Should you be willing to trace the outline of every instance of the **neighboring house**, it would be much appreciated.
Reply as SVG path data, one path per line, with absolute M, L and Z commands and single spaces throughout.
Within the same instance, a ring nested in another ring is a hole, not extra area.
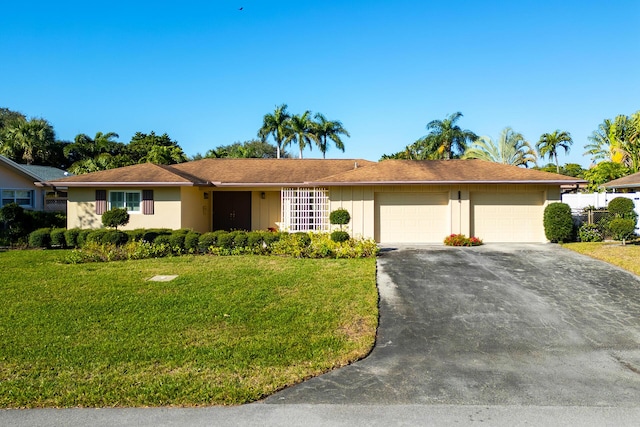
M 640 172 L 638 172 L 633 174 L 614 180 L 608 182 L 602 185 L 605 189 L 610 190 L 614 190 L 614 192 L 640 192 Z
M 271 228 L 292 231 L 330 231 L 329 212 L 343 207 L 352 214 L 347 229 L 354 236 L 370 238 L 383 243 L 419 243 L 442 242 L 445 236 L 456 232 L 479 237 L 486 242 L 546 242 L 542 221 L 544 206 L 561 200 L 561 187 L 576 186 L 586 181 L 566 176 L 479 160 L 441 160 L 431 161 L 387 160 L 377 163 L 364 160 L 260 159 L 205 159 L 197 161 L 168 166 L 147 163 L 51 181 L 47 185 L 68 187 L 68 227 L 101 228 L 101 214 L 113 207 L 126 207 L 132 216 L 126 228 L 189 228 L 202 232 L 221 229 L 265 230 Z
M 10 203 L 16 203 L 26 209 L 45 211 L 66 211 L 66 187 L 58 188 L 44 185 L 43 182 L 65 178 L 69 175 L 66 171 L 52 167 L 20 164 L 0 155 L 0 207 Z

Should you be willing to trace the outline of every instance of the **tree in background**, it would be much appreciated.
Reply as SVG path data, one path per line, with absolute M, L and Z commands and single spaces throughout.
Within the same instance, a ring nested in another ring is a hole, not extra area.
M 314 123 L 311 119 L 311 112 L 308 110 L 300 115 L 294 115 L 290 117 L 288 125 L 289 129 L 283 143 L 284 146 L 293 143 L 297 143 L 299 148 L 299 158 L 303 159 L 303 151 L 305 147 L 312 148 L 312 141 L 319 144 L 319 139 L 315 131 L 315 127 Z
M 560 167 L 560 174 L 562 175 L 574 177 L 579 178 L 584 178 L 585 169 L 583 169 L 581 165 L 574 163 L 568 163 Z M 549 163 L 547 165 L 540 167 L 534 167 L 534 169 L 547 172 L 557 173 L 557 169 L 555 164 Z
M 537 159 L 536 153 L 531 146 L 525 139 L 523 135 L 507 126 L 502 132 L 497 142 L 495 142 L 488 137 L 484 136 L 475 140 L 472 145 L 467 148 L 462 157 L 466 159 L 471 158 L 485 160 L 497 163 L 519 166 L 529 167 L 529 163 L 535 166 Z
M 479 137 L 474 133 L 468 130 L 461 129 L 456 123 L 463 116 L 461 112 L 457 112 L 442 120 L 434 120 L 428 123 L 426 127 L 430 132 L 425 138 L 429 141 L 429 145 L 437 147 L 437 152 L 440 158 L 447 159 L 457 158 L 466 151 L 467 142 L 476 140 Z
M 172 140 L 166 133 L 158 136 L 153 130 L 148 134 L 138 132 L 134 135 L 129 143 L 124 150 L 124 154 L 128 156 L 132 162 L 132 164 L 150 162 L 156 162 L 162 164 L 172 164 L 186 162 L 187 158 L 182 149 L 177 142 Z M 164 148 L 153 148 L 155 147 L 166 147 Z
M 622 164 L 629 168 L 632 173 L 640 171 L 640 110 L 630 116 L 622 115 L 617 115 L 614 120 L 605 119 L 592 134 L 589 138 L 590 144 L 586 145 L 587 151 L 583 154 L 591 156 L 593 163 L 602 160 L 609 161 Z
M 282 104 L 277 106 L 273 113 L 264 114 L 262 127 L 259 129 L 258 134 L 262 141 L 266 141 L 266 138 L 270 135 L 274 138 L 277 150 L 276 158 L 281 158 L 281 152 L 284 148 L 283 146 L 285 139 L 289 133 L 289 119 L 291 117 L 287 111 L 287 104 Z
M 194 155 L 191 160 L 198 160 L 204 158 L 277 158 L 277 148 L 275 145 L 259 140 L 254 139 L 240 143 L 241 142 L 236 142 L 230 145 L 222 145 L 207 151 L 205 155 L 199 154 Z M 290 157 L 289 153 L 283 150 L 282 150 L 279 156 L 286 158 Z
M 615 179 L 621 178 L 630 174 L 630 169 L 621 163 L 604 161 L 589 169 L 584 172 L 584 179 L 588 180 L 589 182 L 587 189 L 590 191 L 603 191 L 600 187 L 603 184 Z
M 41 163 L 47 156 L 47 150 L 52 146 L 55 141 L 55 133 L 52 126 L 45 120 L 40 118 L 35 118 L 28 120 L 13 120 L 3 129 L 3 141 L 1 149 L 3 154 L 12 159 L 20 158 L 28 164 Z
M 555 130 L 554 132 L 542 134 L 536 146 L 538 152 L 541 158 L 547 157 L 551 160 L 555 160 L 556 168 L 556 173 L 560 173 L 560 168 L 558 160 L 558 152 L 560 148 L 564 149 L 565 154 L 569 152 L 571 144 L 573 143 L 570 133 L 565 131 Z
M 323 156 L 323 158 L 326 158 L 326 153 L 328 149 L 327 139 L 328 139 L 334 142 L 335 146 L 343 152 L 346 150 L 343 142 L 340 137 L 341 134 L 350 137 L 349 132 L 344 128 L 341 122 L 337 120 L 331 121 L 326 119 L 324 115 L 320 113 L 316 113 L 314 117 L 316 119 L 315 124 L 315 133 L 318 139 L 317 145 Z

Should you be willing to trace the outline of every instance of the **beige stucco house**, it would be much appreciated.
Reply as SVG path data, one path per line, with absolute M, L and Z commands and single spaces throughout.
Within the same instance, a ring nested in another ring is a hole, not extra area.
M 381 243 L 421 243 L 442 242 L 446 235 L 457 233 L 478 237 L 487 242 L 546 242 L 542 221 L 544 206 L 560 201 L 561 189 L 584 182 L 575 178 L 478 160 L 448 160 L 426 161 L 392 160 L 373 162 L 364 160 L 264 159 L 206 159 L 170 166 L 143 164 L 51 181 L 47 185 L 68 187 L 68 227 L 96 228 L 101 226 L 101 214 L 112 207 L 126 207 L 131 215 L 127 228 L 189 228 L 202 232 L 220 229 L 266 230 L 270 228 L 292 231 L 330 231 L 329 212 L 344 207 L 352 216 L 347 230 L 354 236 L 372 238 Z
M 44 211 L 66 211 L 66 186 L 56 189 L 41 183 L 45 181 L 60 179 L 69 175 L 62 169 L 44 166 L 19 164 L 5 157 L 0 155 L 0 207 L 12 203 L 16 203 L 26 209 Z

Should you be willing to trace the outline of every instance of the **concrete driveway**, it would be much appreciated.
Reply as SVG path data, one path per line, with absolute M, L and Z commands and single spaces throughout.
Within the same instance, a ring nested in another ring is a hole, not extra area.
M 263 403 L 392 404 L 517 405 L 559 406 L 611 406 L 634 407 L 640 405 L 640 281 L 638 277 L 604 263 L 574 253 L 554 245 L 486 245 L 475 248 L 426 247 L 386 249 L 378 260 L 378 282 L 380 293 L 380 323 L 376 347 L 366 359 L 284 390 L 266 399 Z

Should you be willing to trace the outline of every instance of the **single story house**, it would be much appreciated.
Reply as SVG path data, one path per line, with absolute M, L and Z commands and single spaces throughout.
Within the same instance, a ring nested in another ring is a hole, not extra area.
M 343 207 L 351 213 L 351 220 L 346 229 L 351 235 L 372 238 L 381 243 L 440 243 L 448 234 L 457 233 L 478 237 L 487 242 L 544 242 L 543 213 L 545 205 L 561 201 L 561 188 L 574 187 L 585 182 L 571 177 L 479 160 L 433 160 L 429 161 L 389 160 L 374 162 L 365 160 L 273 159 L 205 159 L 169 166 L 148 163 L 50 181 L 47 185 L 68 187 L 68 228 L 101 228 L 101 214 L 112 207 L 127 208 L 131 215 L 127 228 L 189 228 L 202 232 L 223 229 L 265 230 L 271 228 L 292 231 L 330 231 L 329 212 Z
M 61 179 L 70 175 L 63 170 L 54 167 L 34 165 L 19 164 L 6 157 L 0 155 L 0 207 L 10 203 L 16 203 L 25 209 L 43 211 L 65 211 L 67 206 L 66 193 L 66 187 L 57 188 L 49 187 L 41 183 L 48 181 Z
M 625 192 L 640 192 L 640 172 L 638 172 L 615 180 L 613 180 L 608 182 L 602 185 L 606 190 L 611 190 Z

